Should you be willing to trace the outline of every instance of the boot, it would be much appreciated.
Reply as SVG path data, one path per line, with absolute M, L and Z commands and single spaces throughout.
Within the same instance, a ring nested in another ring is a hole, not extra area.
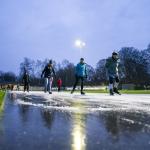
M 110 95 L 113 96 L 114 94 L 113 90 L 111 88 L 110 90 Z
M 85 95 L 86 94 L 82 91 L 81 90 L 81 95 Z
M 74 92 L 74 90 L 72 90 L 71 93 L 72 95 Z
M 121 95 L 121 94 L 115 86 L 113 91 L 117 94 L 120 95 Z

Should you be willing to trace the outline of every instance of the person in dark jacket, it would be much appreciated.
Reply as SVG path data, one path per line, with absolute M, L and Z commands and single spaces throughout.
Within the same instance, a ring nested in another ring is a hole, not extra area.
M 44 74 L 45 84 L 45 90 L 44 88 L 45 94 L 48 90 L 50 95 L 51 93 L 52 95 L 52 90 L 53 76 L 56 77 L 56 76 L 53 66 L 52 60 L 50 60 L 48 64 L 47 64 L 42 72 L 41 77 L 42 79 Z
M 84 63 L 84 58 L 81 58 L 79 63 L 77 65 L 75 69 L 75 75 L 76 79 L 75 83 L 71 92 L 72 95 L 79 81 L 81 80 L 81 95 L 82 95 L 86 94 L 83 92 L 84 84 L 84 79 L 87 78 L 87 69 L 85 61 Z
M 28 72 L 25 70 L 23 77 L 22 81 L 23 79 L 24 89 L 24 93 L 25 91 L 29 92 L 29 90 L 30 78 Z
M 111 57 L 106 60 L 106 64 L 105 64 L 107 76 L 109 80 L 109 87 L 110 95 L 114 95 L 114 93 L 116 93 L 120 95 L 120 92 L 118 90 L 119 80 L 120 82 L 119 77 L 119 72 L 118 72 L 120 61 L 118 54 L 119 53 L 113 52 L 112 55 L 112 57 Z

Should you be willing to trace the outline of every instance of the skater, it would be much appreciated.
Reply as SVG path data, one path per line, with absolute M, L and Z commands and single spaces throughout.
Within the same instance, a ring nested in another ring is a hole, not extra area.
M 81 58 L 79 63 L 77 65 L 75 69 L 76 69 L 75 72 L 75 76 L 76 80 L 72 90 L 71 93 L 72 95 L 80 79 L 81 81 L 81 95 L 82 95 L 86 94 L 83 92 L 84 83 L 84 79 L 87 78 L 87 69 L 85 61 L 84 63 L 84 58 Z
M 121 95 L 119 91 L 118 90 L 119 80 L 118 67 L 120 62 L 119 58 L 118 53 L 114 52 L 112 53 L 112 57 L 108 58 L 106 61 L 105 67 L 106 67 L 107 76 L 109 80 L 109 89 L 110 95 L 114 95 L 114 93 L 116 93 L 120 95 Z
M 24 93 L 25 91 L 29 92 L 29 88 L 30 78 L 28 73 L 25 69 L 24 73 L 22 81 L 23 81 L 24 87 Z
M 57 81 L 58 91 L 59 93 L 61 91 L 62 81 L 60 77 Z
M 12 83 L 11 87 L 11 91 L 15 90 L 14 89 L 14 85 Z
M 17 85 L 17 91 L 21 90 L 20 89 L 20 85 L 18 83 Z
M 45 94 L 48 90 L 50 95 L 51 93 L 52 95 L 52 90 L 53 76 L 53 74 L 56 79 L 56 76 L 53 66 L 52 60 L 49 61 L 49 62 L 42 72 L 41 77 L 42 79 L 44 74 L 45 84 L 45 90 L 44 88 Z

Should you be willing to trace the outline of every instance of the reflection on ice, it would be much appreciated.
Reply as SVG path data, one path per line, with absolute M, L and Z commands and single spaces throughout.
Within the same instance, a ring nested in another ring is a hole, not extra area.
M 72 150 L 86 150 L 86 144 L 85 142 L 86 138 L 85 129 L 84 124 L 85 126 L 82 114 L 75 114 L 73 118 L 74 119 L 73 122 L 72 138 Z
M 84 108 L 85 109 L 82 103 L 78 103 L 78 102 L 76 103 L 72 103 L 73 106 L 78 108 L 79 112 L 74 113 L 72 116 L 73 125 L 72 134 L 72 150 L 86 150 L 86 142 L 85 144 L 86 139 L 85 126 L 86 122 L 85 124 L 85 114 L 81 112 L 84 112 Z

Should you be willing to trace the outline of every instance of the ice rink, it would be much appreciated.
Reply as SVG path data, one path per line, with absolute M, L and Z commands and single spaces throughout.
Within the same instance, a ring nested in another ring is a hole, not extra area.
M 4 109 L 0 116 L 0 150 L 6 150 L 10 149 L 15 150 L 17 149 L 22 150 L 36 150 L 34 149 L 43 150 L 92 150 L 150 150 L 150 95 L 122 95 L 110 96 L 107 94 L 91 94 L 81 95 L 78 93 L 71 94 L 67 92 L 63 92 L 59 93 L 55 92 L 51 95 L 43 92 L 31 92 L 27 93 L 21 92 L 9 92 L 6 97 Z
M 144 112 L 149 114 L 150 112 L 150 95 L 148 94 L 124 94 L 120 96 L 121 95 L 110 96 L 107 94 L 91 94 L 87 93 L 86 95 L 81 95 L 78 93 L 71 94 L 66 92 L 61 92 L 59 93 L 55 92 L 51 95 L 47 94 L 49 93 L 37 92 L 24 93 L 22 92 L 13 92 L 15 99 L 15 96 L 17 96 L 16 101 L 17 104 L 30 105 L 41 107 L 49 109 L 54 109 L 68 111 L 79 111 L 84 113 L 88 113 L 98 111 L 120 111 L 133 112 L 131 111 L 140 112 Z M 79 105 L 75 105 L 77 104 L 81 104 Z M 80 105 L 81 105 L 81 109 L 80 106 Z

